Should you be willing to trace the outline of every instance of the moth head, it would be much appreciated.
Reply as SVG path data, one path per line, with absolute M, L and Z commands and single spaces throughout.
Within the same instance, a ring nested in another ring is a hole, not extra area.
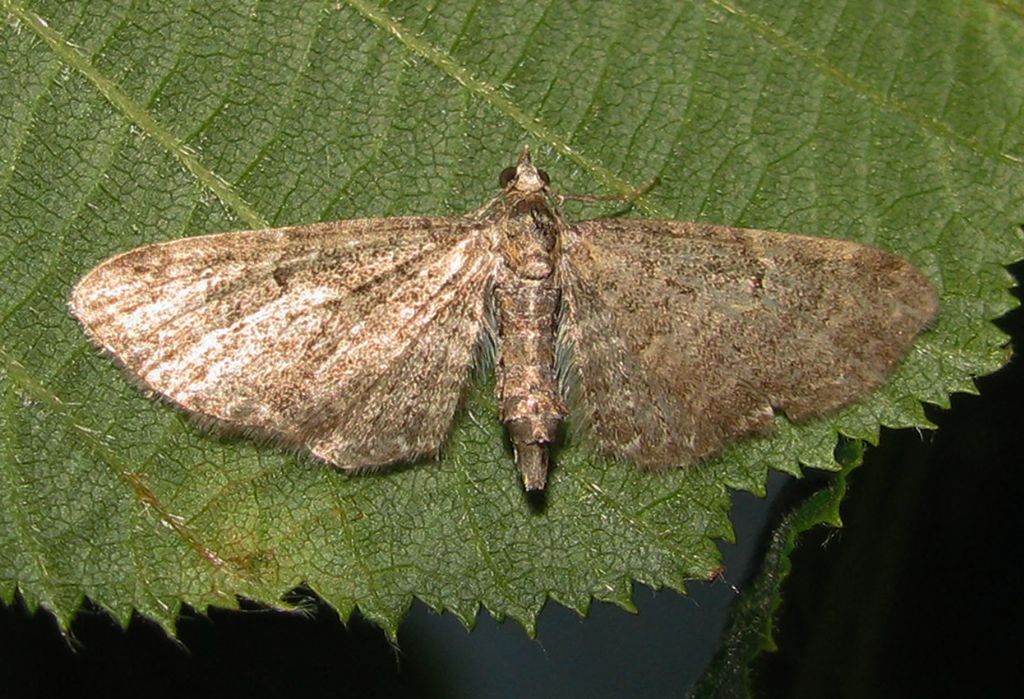
M 500 173 L 499 182 L 502 189 L 524 193 L 532 193 L 544 191 L 550 185 L 550 178 L 546 172 L 534 167 L 532 164 L 528 145 L 524 145 L 516 166 L 506 168 Z

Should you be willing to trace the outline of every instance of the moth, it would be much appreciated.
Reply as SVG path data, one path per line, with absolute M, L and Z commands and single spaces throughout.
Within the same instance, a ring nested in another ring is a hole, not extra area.
M 879 249 L 847 241 L 680 221 L 613 219 L 567 222 L 546 172 L 535 167 L 525 146 L 516 165 L 501 172 L 498 194 L 477 211 L 461 217 L 400 217 L 347 220 L 292 227 L 215 234 L 147 245 L 108 259 L 86 274 L 74 288 L 69 306 L 87 334 L 149 390 L 209 424 L 274 439 L 351 473 L 434 456 L 444 445 L 473 365 L 493 348 L 499 409 L 526 490 L 545 488 L 551 448 L 566 418 L 581 427 L 601 453 L 651 471 L 686 466 L 713 455 L 734 439 L 772 430 L 777 412 L 796 422 L 822 415 L 856 400 L 881 384 L 939 309 L 930 281 L 909 262 Z

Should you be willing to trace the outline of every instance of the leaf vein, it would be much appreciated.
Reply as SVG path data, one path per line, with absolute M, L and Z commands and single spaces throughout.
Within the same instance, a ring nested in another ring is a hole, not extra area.
M 183 519 L 169 510 L 138 474 L 131 471 L 97 436 L 100 432 L 82 423 L 72 416 L 61 399 L 53 392 L 32 378 L 23 365 L 12 357 L 6 348 L 0 347 L 0 361 L 11 381 L 63 422 L 69 433 L 73 435 L 104 463 L 119 480 L 129 487 L 138 502 L 155 512 L 163 523 L 178 535 L 204 560 L 218 570 L 245 580 L 241 571 L 236 570 L 184 523 Z
M 381 30 L 389 33 L 407 49 L 422 57 L 477 97 L 504 114 L 533 137 L 548 144 L 555 150 L 592 175 L 606 186 L 620 193 L 626 194 L 635 191 L 636 187 L 616 175 L 612 171 L 580 152 L 543 123 L 540 118 L 529 113 L 503 94 L 501 90 L 490 83 L 476 76 L 465 66 L 458 62 L 447 52 L 417 36 L 398 21 L 367 0 L 346 0 L 348 4 Z M 636 202 L 636 206 L 650 215 L 659 215 L 651 203 L 642 199 Z
M 232 188 L 231 184 L 203 164 L 185 142 L 160 123 L 155 116 L 134 100 L 117 84 L 98 70 L 78 49 L 64 39 L 60 33 L 51 28 L 45 19 L 16 3 L 10 2 L 10 11 L 27 25 L 50 46 L 53 51 L 63 62 L 76 70 L 90 81 L 108 101 L 130 121 L 137 125 L 177 159 L 196 179 L 216 195 L 224 204 L 249 226 L 253 228 L 263 228 L 268 225 L 261 215 Z
M 921 129 L 937 137 L 954 143 L 966 150 L 983 157 L 1009 162 L 1017 166 L 1024 166 L 1024 159 L 1009 153 L 999 151 L 976 139 L 963 136 L 937 117 L 926 115 L 911 108 L 908 104 L 888 94 L 882 94 L 870 84 L 851 75 L 830 62 L 826 57 L 807 48 L 774 27 L 754 12 L 741 9 L 735 4 L 721 0 L 706 0 L 724 12 L 737 18 L 771 45 L 815 67 L 827 77 L 835 81 L 847 89 L 865 98 L 881 110 L 898 114 Z

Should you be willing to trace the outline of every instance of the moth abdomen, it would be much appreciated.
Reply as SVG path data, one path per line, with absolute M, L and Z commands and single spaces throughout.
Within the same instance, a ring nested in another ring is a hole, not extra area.
M 507 428 L 515 450 L 525 486 L 528 490 L 543 489 L 546 480 L 547 462 L 547 445 L 555 440 L 566 410 L 558 388 L 555 366 L 556 315 L 561 294 L 553 278 L 542 280 L 524 279 L 509 273 L 495 289 L 500 326 L 500 346 L 498 366 L 498 387 L 501 417 Z

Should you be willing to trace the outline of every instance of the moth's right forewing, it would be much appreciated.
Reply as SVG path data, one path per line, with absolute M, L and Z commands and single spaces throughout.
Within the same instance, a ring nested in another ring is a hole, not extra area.
M 907 261 L 874 248 L 846 241 L 682 222 L 617 220 L 579 223 L 563 234 L 562 278 L 565 311 L 561 338 L 572 363 L 567 388 L 575 419 L 588 425 L 598 448 L 649 469 L 688 464 L 714 453 L 738 436 L 771 430 L 777 408 L 796 421 L 827 413 L 860 397 L 879 385 L 909 348 L 916 334 L 931 321 L 937 310 L 935 290 L 924 276 Z
M 487 234 L 457 218 L 396 218 L 347 221 L 292 228 L 219 234 L 141 247 L 100 264 L 74 288 L 71 308 L 91 337 L 150 388 L 190 412 L 225 425 L 264 433 L 308 448 L 317 456 L 344 468 L 365 468 L 436 452 L 448 431 L 482 326 L 487 294 L 497 261 Z

